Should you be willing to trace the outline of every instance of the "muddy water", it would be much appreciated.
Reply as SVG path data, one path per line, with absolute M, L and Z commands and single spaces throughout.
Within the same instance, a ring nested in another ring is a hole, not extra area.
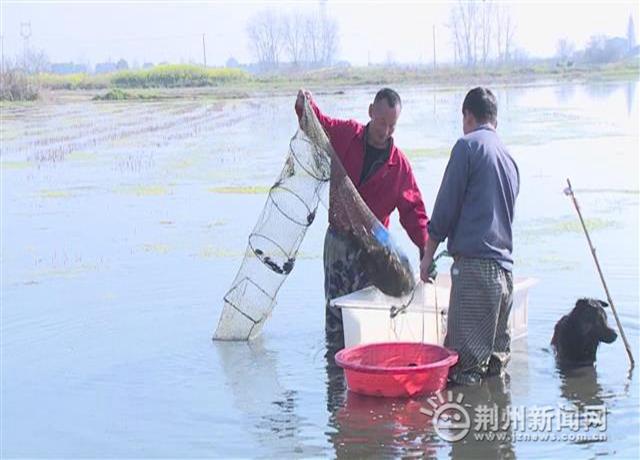
M 36 105 L 3 108 L 1 167 L 2 171 L 2 455 L 73 457 L 104 456 L 256 457 L 365 456 L 461 458 L 638 456 L 638 373 L 629 373 L 622 341 L 600 347 L 596 367 L 567 372 L 557 370 L 548 346 L 555 322 L 582 296 L 605 298 L 573 207 L 562 192 L 567 176 L 571 179 L 626 332 L 639 359 L 638 150 L 638 98 L 637 81 L 583 85 L 561 84 L 495 88 L 499 102 L 499 131 L 519 165 L 523 184 L 516 211 L 515 242 L 516 276 L 536 276 L 540 283 L 530 290 L 528 338 L 516 342 L 506 379 L 491 379 L 479 388 L 452 391 L 455 399 L 460 393 L 472 418 L 472 430 L 462 441 L 448 442 L 419 409 L 429 406 L 426 400 L 378 400 L 347 393 L 342 375 L 325 357 L 321 255 L 326 211 L 322 210 L 303 242 L 296 267 L 280 291 L 276 308 L 260 339 L 249 344 L 211 343 L 210 338 L 222 306 L 222 298 L 242 259 L 247 237 L 265 201 L 265 193 L 280 170 L 296 122 L 292 107 L 294 96 L 223 102 L 197 101 Z M 466 88 L 437 89 L 399 86 L 404 105 L 395 140 L 408 153 L 430 211 L 450 149 L 461 131 L 460 105 Z M 312 87 L 319 105 L 330 115 L 366 121 L 366 110 L 375 88 L 360 88 L 333 95 Z M 592 405 L 607 408 L 606 427 L 573 431 L 569 420 L 558 430 L 560 408 L 584 418 Z M 515 410 L 527 410 L 524 424 L 493 430 L 483 405 L 500 415 Z M 392 230 L 417 265 L 417 255 L 395 218 Z M 489 431 L 496 435 L 490 440 L 475 436 Z M 553 414 L 542 427 L 543 413 Z

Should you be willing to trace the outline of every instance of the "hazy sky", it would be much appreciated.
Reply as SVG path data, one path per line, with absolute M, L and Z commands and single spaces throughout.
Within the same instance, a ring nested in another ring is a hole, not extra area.
M 31 22 L 30 46 L 44 50 L 52 62 L 72 61 L 92 63 L 125 58 L 130 62 L 202 62 L 202 33 L 206 34 L 206 52 L 208 65 L 223 65 L 231 55 L 241 62 L 253 61 L 246 35 L 246 23 L 249 17 L 267 8 L 282 12 L 300 11 L 318 11 L 321 0 L 304 0 L 284 2 L 264 1 L 242 2 L 202 1 L 167 2 L 145 1 L 13 1 L 1 0 L 0 5 L 4 54 L 11 57 L 22 51 L 21 22 Z M 446 26 L 452 1 L 426 1 L 398 2 L 325 0 L 326 12 L 338 20 L 340 31 L 339 57 L 355 64 L 366 64 L 369 58 L 372 62 L 384 62 L 390 57 L 399 62 L 431 62 L 433 51 L 432 26 L 436 25 L 436 51 L 439 60 L 453 60 L 450 33 Z M 629 15 L 633 14 L 638 42 L 640 2 L 633 0 L 617 1 L 508 1 L 516 26 L 515 43 L 534 56 L 554 56 L 558 38 L 567 37 L 579 48 L 583 48 L 591 35 L 625 36 Z

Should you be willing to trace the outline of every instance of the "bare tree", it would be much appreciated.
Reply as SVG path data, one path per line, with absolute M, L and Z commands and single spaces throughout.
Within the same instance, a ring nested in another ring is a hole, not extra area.
M 253 16 L 247 26 L 247 32 L 252 51 L 259 64 L 266 69 L 277 68 L 282 54 L 290 62 L 296 66 L 305 62 L 313 66 L 318 66 L 330 64 L 336 59 L 339 43 L 339 32 L 337 20 L 324 14 L 312 14 L 304 15 L 299 12 L 294 12 L 289 15 L 277 15 L 272 11 L 263 11 Z
M 50 71 L 50 63 L 47 54 L 43 50 L 39 49 L 31 48 L 27 48 L 23 57 L 24 72 L 31 74 L 35 74 Z
M 508 62 L 511 58 L 515 28 L 514 23 L 509 4 L 500 3 L 495 7 L 496 31 L 495 36 L 496 40 L 498 59 L 501 62 Z
M 492 29 L 494 6 L 493 2 L 490 0 L 485 0 L 482 4 L 481 25 L 480 29 L 481 55 L 483 66 L 486 65 L 491 53 L 492 43 Z
M 267 10 L 258 13 L 251 17 L 247 26 L 247 32 L 253 53 L 261 66 L 268 69 L 277 67 L 280 59 L 280 54 L 284 44 L 282 21 L 280 17 L 272 10 Z
M 490 37 L 490 30 L 483 21 L 483 17 L 480 4 L 473 2 L 466 2 L 463 0 L 458 0 L 452 7 L 450 11 L 449 27 L 452 32 L 456 55 L 459 59 L 460 63 L 468 67 L 475 66 L 478 61 L 478 50 L 483 51 L 483 40 Z M 487 43 L 487 57 L 489 48 Z
M 311 65 L 316 66 L 320 64 L 322 60 L 321 26 L 320 16 L 316 15 L 308 15 L 305 21 L 304 46 L 305 50 L 305 58 Z
M 304 45 L 305 23 L 305 19 L 300 11 L 295 11 L 288 15 L 283 17 L 283 30 L 284 48 L 290 62 L 295 65 L 299 65 L 304 57 Z
M 566 62 L 571 58 L 574 52 L 575 47 L 573 43 L 566 38 L 559 39 L 556 46 L 556 55 L 560 61 Z
M 338 24 L 336 19 L 325 16 L 320 17 L 320 26 L 322 50 L 321 56 L 322 58 L 322 63 L 329 66 L 334 60 L 336 56 L 338 47 Z

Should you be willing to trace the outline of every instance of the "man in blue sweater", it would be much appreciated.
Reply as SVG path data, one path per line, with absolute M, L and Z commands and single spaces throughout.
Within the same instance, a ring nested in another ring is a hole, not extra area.
M 440 242 L 448 238 L 447 249 L 454 259 L 451 269 L 452 284 L 445 346 L 459 352 L 459 363 L 452 368 L 449 377 L 456 384 L 478 384 L 485 375 L 501 374 L 510 356 L 510 337 L 508 327 L 508 319 L 513 300 L 512 253 L 512 227 L 515 203 L 519 188 L 519 172 L 516 164 L 497 135 L 497 105 L 495 96 L 488 88 L 477 87 L 468 92 L 462 106 L 464 136 L 457 141 L 452 150 L 436 200 L 428 229 L 429 237 L 421 264 L 421 278 L 426 281 L 433 262 L 433 256 Z

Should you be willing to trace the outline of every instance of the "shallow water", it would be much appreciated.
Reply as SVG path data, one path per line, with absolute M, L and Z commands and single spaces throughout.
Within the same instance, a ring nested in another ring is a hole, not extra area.
M 499 414 L 514 406 L 535 410 L 546 407 L 604 405 L 608 411 L 606 430 L 577 431 L 590 436 L 604 434 L 606 439 L 580 441 L 568 427 L 558 432 L 564 439 L 533 440 L 533 431 L 512 426 L 506 439 L 481 440 L 469 435 L 462 441 L 445 442 L 420 409 L 428 406 L 427 398 L 382 401 L 346 392 L 342 375 L 325 357 L 321 255 L 326 212 L 322 209 L 302 245 L 296 266 L 279 293 L 278 304 L 260 339 L 249 344 L 210 342 L 226 292 L 245 251 L 246 239 L 265 201 L 265 191 L 279 174 L 296 122 L 292 107 L 295 95 L 224 102 L 196 101 L 119 103 L 89 102 L 2 108 L 2 315 L 2 456 L 253 457 L 367 456 L 412 457 L 638 457 L 639 403 L 637 368 L 630 375 L 622 340 L 600 347 L 596 368 L 567 372 L 557 370 L 548 346 L 555 322 L 582 296 L 605 297 L 573 206 L 562 192 L 570 177 L 627 336 L 639 360 L 638 133 L 638 81 L 583 85 L 561 84 L 496 88 L 499 105 L 499 131 L 519 165 L 522 185 L 516 211 L 515 240 L 516 275 L 540 279 L 530 292 L 528 338 L 515 343 L 508 381 L 492 379 L 479 388 L 463 390 L 464 404 L 496 406 Z M 404 104 L 395 139 L 409 154 L 427 206 L 431 211 L 449 151 L 461 131 L 460 105 L 466 88 L 439 90 L 400 86 Z M 340 94 L 318 93 L 315 100 L 330 115 L 366 121 L 366 110 L 375 88 L 357 88 Z M 417 267 L 417 253 L 394 218 L 392 230 Z

